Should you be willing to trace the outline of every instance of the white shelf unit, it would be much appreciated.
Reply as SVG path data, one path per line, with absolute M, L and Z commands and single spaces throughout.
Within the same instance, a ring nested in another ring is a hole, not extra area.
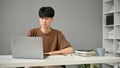
M 103 0 L 103 48 L 107 49 L 106 50 L 106 54 L 108 57 L 108 55 L 112 56 L 116 56 L 120 57 L 120 0 Z M 110 64 L 106 65 L 108 64 L 105 64 L 104 63 L 103 68 L 112 68 L 112 65 Z

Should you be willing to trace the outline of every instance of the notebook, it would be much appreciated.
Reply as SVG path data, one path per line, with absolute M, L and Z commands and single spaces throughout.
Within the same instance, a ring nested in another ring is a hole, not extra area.
M 12 37 L 11 40 L 11 46 L 12 54 L 13 58 L 17 58 L 30 59 L 44 59 L 43 46 L 43 44 L 42 37 Z

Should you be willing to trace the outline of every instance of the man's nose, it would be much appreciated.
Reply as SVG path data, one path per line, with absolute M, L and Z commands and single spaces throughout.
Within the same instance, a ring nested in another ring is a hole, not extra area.
M 45 23 L 46 23 L 46 19 L 41 20 Z

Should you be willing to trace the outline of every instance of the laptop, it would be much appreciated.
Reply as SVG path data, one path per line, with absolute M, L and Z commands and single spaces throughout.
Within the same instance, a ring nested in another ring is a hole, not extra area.
M 11 49 L 12 47 L 11 51 L 12 49 L 12 54 L 13 58 L 17 58 L 30 59 L 44 59 L 43 46 L 43 44 L 42 37 L 12 37 L 11 40 Z

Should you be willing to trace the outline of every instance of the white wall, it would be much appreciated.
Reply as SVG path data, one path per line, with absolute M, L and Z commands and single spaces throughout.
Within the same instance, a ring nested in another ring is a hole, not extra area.
M 38 11 L 40 7 L 45 6 L 52 6 L 55 10 L 56 12 L 54 21 L 52 27 L 60 30 L 63 31 L 64 34 L 68 40 L 73 46 L 76 49 L 89 49 L 93 48 L 94 49 L 98 47 L 102 47 L 102 0 L 0 0 L 0 54 L 11 54 L 10 41 L 9 37 L 10 38 L 12 36 L 25 36 L 29 29 L 36 27 L 39 27 L 38 15 Z

